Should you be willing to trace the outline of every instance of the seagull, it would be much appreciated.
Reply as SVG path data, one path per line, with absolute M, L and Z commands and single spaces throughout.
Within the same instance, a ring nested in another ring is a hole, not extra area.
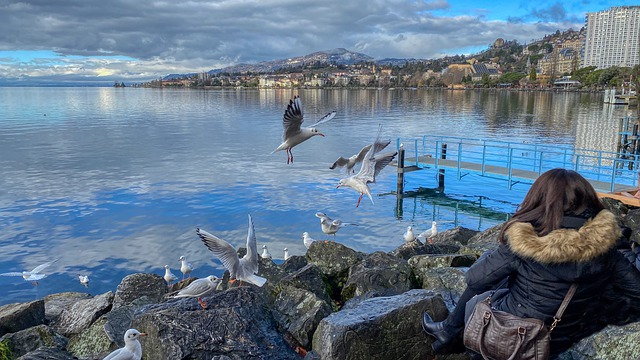
M 35 285 L 37 285 L 37 281 L 41 280 L 48 275 L 41 273 L 43 270 L 59 260 L 58 259 L 42 264 L 36 267 L 30 271 L 16 272 L 1 273 L 0 276 L 22 276 L 25 281 L 31 281 Z
M 272 153 L 283 150 L 286 150 L 287 154 L 287 164 L 293 163 L 294 158 L 291 149 L 299 144 L 316 135 L 325 136 L 314 127 L 332 119 L 336 115 L 336 111 L 329 112 L 310 127 L 301 128 L 301 124 L 303 123 L 303 108 L 299 96 L 295 96 L 289 103 L 283 117 L 283 126 L 284 130 L 282 140 L 283 141 Z
M 291 256 L 289 253 L 288 247 L 287 249 L 285 246 L 284 251 L 284 260 L 288 260 Z
M 265 259 L 272 259 L 272 255 L 270 253 L 267 248 L 267 245 L 263 245 L 263 251 L 261 255 L 262 258 Z
M 89 277 L 88 275 L 84 275 L 78 274 L 78 276 L 80 283 L 86 287 L 88 287 L 89 283 Z
M 407 242 L 411 242 L 415 240 L 416 240 L 416 238 L 414 234 L 412 226 L 409 226 L 408 225 L 407 230 L 404 234 L 404 240 Z
M 337 231 L 342 227 L 351 225 L 356 226 L 358 225 L 354 223 L 345 223 L 338 219 L 334 220 L 322 212 L 318 212 L 314 215 L 319 218 L 320 218 L 321 228 L 323 232 L 328 235 L 334 235 L 334 242 Z
M 192 263 L 187 262 L 187 261 L 184 255 L 179 258 L 179 260 L 181 263 L 181 267 L 180 269 L 183 275 L 182 281 L 183 279 L 184 281 L 184 276 L 187 275 L 190 277 L 190 273 L 192 272 L 193 268 L 191 264 Z
M 176 275 L 171 272 L 169 265 L 165 265 L 164 267 L 165 269 L 165 273 L 163 277 L 167 284 L 168 285 L 170 285 L 172 282 L 177 280 L 178 279 Z
M 140 360 L 142 357 L 142 350 L 141 345 L 138 339 L 141 336 L 147 336 L 147 333 L 141 333 L 135 329 L 130 329 L 125 332 L 124 339 L 125 343 L 124 347 L 116 350 L 106 356 L 103 360 Z
M 196 231 L 198 235 L 207 247 L 215 256 L 219 258 L 225 267 L 230 272 L 231 284 L 236 280 L 244 281 L 262 287 L 268 279 L 255 275 L 258 271 L 258 257 L 255 232 L 252 218 L 248 214 L 249 224 L 246 245 L 247 249 L 247 253 L 240 259 L 235 249 L 227 242 L 205 231 L 198 228 Z
M 201 297 L 210 291 L 216 289 L 220 283 L 221 279 L 212 275 L 201 279 L 197 279 L 192 282 L 186 287 L 178 292 L 173 298 L 192 297 L 197 297 L 198 302 L 203 309 L 206 309 L 207 306 L 206 301 L 202 300 Z
M 316 241 L 310 237 L 308 232 L 303 232 L 302 236 L 304 244 L 307 249 L 312 245 L 310 244 Z
M 347 159 L 341 156 L 331 165 L 330 169 L 334 169 L 337 167 L 343 167 L 344 165 L 347 174 L 350 175 L 354 172 L 353 168 L 359 163 L 363 161 L 367 152 L 368 152 L 372 145 L 371 144 L 362 148 L 357 154 L 353 155 Z
M 436 235 L 438 234 L 437 224 L 436 220 L 432 222 L 432 227 L 429 229 L 424 231 L 417 236 L 417 238 L 421 238 L 429 241 L 429 243 L 433 243 L 432 238 Z
M 360 193 L 356 207 L 359 206 L 364 194 L 368 195 L 373 205 L 373 200 L 368 183 L 376 183 L 376 177 L 380 171 L 392 161 L 398 152 L 393 152 L 382 154 L 377 154 L 390 144 L 389 140 L 384 141 L 380 140 L 381 126 L 380 127 L 376 139 L 367 153 L 358 173 L 349 177 L 340 180 L 337 188 L 345 186 L 351 188 Z

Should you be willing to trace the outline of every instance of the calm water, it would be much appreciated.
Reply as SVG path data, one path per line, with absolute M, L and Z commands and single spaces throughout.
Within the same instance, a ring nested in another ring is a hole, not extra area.
M 373 90 L 242 90 L 203 91 L 95 88 L 0 88 L 0 273 L 27 270 L 52 259 L 60 259 L 49 270 L 50 275 L 36 287 L 18 277 L 0 277 L 0 304 L 33 300 L 54 292 L 79 291 L 97 294 L 113 290 L 125 275 L 138 272 L 163 273 L 165 263 L 180 277 L 178 257 L 183 254 L 195 266 L 193 276 L 221 275 L 223 268 L 195 235 L 196 226 L 218 235 L 236 247 L 245 245 L 248 212 L 254 217 L 259 249 L 266 243 L 274 257 L 281 260 L 285 246 L 294 256 L 306 253 L 300 234 L 307 230 L 315 239 L 324 239 L 315 211 L 322 211 L 335 218 L 361 225 L 340 230 L 336 240 L 362 252 L 389 251 L 402 244 L 407 224 L 422 232 L 436 219 L 442 231 L 457 225 L 481 231 L 505 220 L 529 189 L 523 184 L 508 191 L 505 182 L 468 175 L 460 181 L 447 175 L 445 193 L 405 199 L 400 208 L 391 192 L 395 190 L 395 168 L 384 169 L 373 189 L 375 205 L 365 198 L 356 209 L 357 192 L 334 188 L 344 173 L 327 169 L 339 155 L 349 156 L 373 140 L 379 123 L 394 147 L 396 138 L 430 134 L 572 145 L 613 150 L 618 122 L 623 110 L 602 105 L 602 95 L 588 94 L 511 93 L 503 91 Z M 281 118 L 289 98 L 299 93 L 305 106 L 306 126 L 330 110 L 339 111 L 335 119 L 319 127 L 326 136 L 313 138 L 293 149 L 295 164 L 287 166 L 285 152 L 270 154 L 280 143 L 282 132 Z M 405 189 L 437 186 L 436 173 L 430 170 L 408 174 Z M 91 281 L 88 289 L 79 284 L 77 273 L 89 274 Z

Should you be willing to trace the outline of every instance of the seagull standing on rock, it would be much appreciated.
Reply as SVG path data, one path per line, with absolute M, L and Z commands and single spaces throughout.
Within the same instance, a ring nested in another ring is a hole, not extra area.
M 193 268 L 193 266 L 186 260 L 185 256 L 181 256 L 179 259 L 179 260 L 181 263 L 181 267 L 180 269 L 183 275 L 182 281 L 183 279 L 184 281 L 184 276 L 187 274 L 190 279 L 190 273 L 192 272 Z
M 196 232 L 206 246 L 222 263 L 230 273 L 230 284 L 238 280 L 245 281 L 260 287 L 262 287 L 268 279 L 255 275 L 258 271 L 258 255 L 254 225 L 250 214 L 248 218 L 249 223 L 246 244 L 247 251 L 241 260 L 235 249 L 227 242 L 203 230 L 198 228 Z
M 263 248 L 263 253 L 262 251 L 261 257 L 264 259 L 272 259 L 272 256 L 268 250 L 266 243 L 262 248 Z
M 433 243 L 433 239 L 432 238 L 438 234 L 437 222 L 433 220 L 432 225 L 431 229 L 426 230 L 418 235 L 417 237 L 423 239 L 431 244 Z
M 130 329 L 125 332 L 124 338 L 125 346 L 121 348 L 114 351 L 105 357 L 103 360 L 141 360 L 142 356 L 142 350 L 141 345 L 138 339 L 141 336 L 146 336 L 146 333 L 141 333 L 135 329 Z
M 288 247 L 287 249 L 285 246 L 284 251 L 284 260 L 288 260 L 291 256 L 289 253 Z
M 165 273 L 163 277 L 167 284 L 168 285 L 170 285 L 172 282 L 177 280 L 178 279 L 176 275 L 171 272 L 169 265 L 165 265 L 164 267 L 165 269 Z
M 302 236 L 303 240 L 303 242 L 306 248 L 309 249 L 312 243 L 316 241 L 317 240 L 312 239 L 309 234 L 308 232 L 303 232 Z
M 404 240 L 407 242 L 411 242 L 416 240 L 416 238 L 414 234 L 412 226 L 408 226 L 406 231 L 403 236 L 404 236 Z
M 176 298 L 189 297 L 197 297 L 198 302 L 202 309 L 206 309 L 207 305 L 206 301 L 202 300 L 201 297 L 212 290 L 216 289 L 220 283 L 221 279 L 212 275 L 201 279 L 197 279 L 192 282 L 186 287 L 178 292 L 174 297 Z
M 292 148 L 314 136 L 319 135 L 324 137 L 324 134 L 321 133 L 314 127 L 330 120 L 336 115 L 336 111 L 332 111 L 321 118 L 310 127 L 301 128 L 301 124 L 303 123 L 303 108 L 299 96 L 295 96 L 289 103 L 283 117 L 283 126 L 284 130 L 282 138 L 282 142 L 272 153 L 283 150 L 287 151 L 287 164 L 293 163 L 294 159 L 292 152 Z

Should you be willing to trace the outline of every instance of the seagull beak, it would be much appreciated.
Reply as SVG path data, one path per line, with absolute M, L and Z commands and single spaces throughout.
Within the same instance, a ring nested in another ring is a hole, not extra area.
M 336 188 L 340 188 L 341 185 L 339 183 L 336 187 Z
M 149 334 L 145 333 L 141 333 L 137 336 L 146 336 Z
M 321 133 L 319 133 L 317 134 L 323 137 L 325 137 L 325 135 Z

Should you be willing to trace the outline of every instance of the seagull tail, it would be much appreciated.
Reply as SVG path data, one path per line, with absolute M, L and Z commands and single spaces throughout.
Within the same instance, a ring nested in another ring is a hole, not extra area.
M 261 287 L 266 283 L 267 279 L 256 275 L 254 275 L 253 274 L 244 279 L 244 280 L 257 286 Z

